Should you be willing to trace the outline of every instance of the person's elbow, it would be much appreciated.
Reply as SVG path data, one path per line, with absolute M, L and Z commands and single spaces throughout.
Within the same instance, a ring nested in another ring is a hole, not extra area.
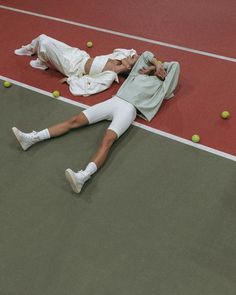
M 173 73 L 174 71 L 175 75 L 179 75 L 180 73 L 180 63 L 176 61 L 173 61 L 169 63 L 169 68 L 168 66 L 169 71 L 167 72 L 171 72 Z
M 176 67 L 176 70 L 180 71 L 180 63 L 175 61 L 173 63 L 175 69 Z

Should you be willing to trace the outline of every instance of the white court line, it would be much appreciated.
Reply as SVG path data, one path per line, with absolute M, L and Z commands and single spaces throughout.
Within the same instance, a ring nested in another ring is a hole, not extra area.
M 47 19 L 60 22 L 77 26 L 93 30 L 102 32 L 127 38 L 141 41 L 158 45 L 176 49 L 201 55 L 215 58 L 233 62 L 236 62 L 236 58 L 224 56 L 199 50 L 197 50 L 190 48 L 159 41 L 154 40 L 129 34 L 124 33 L 93 26 L 88 25 L 77 22 L 50 16 L 33 12 L 25 10 L 18 9 L 2 5 L 0 5 L 0 8 L 29 15 Z
M 145 125 L 137 122 L 135 122 L 131 125 L 133 125 L 140 128 L 150 132 L 167 138 L 184 144 L 216 155 L 236 162 L 236 156 L 227 153 L 199 144 L 194 143 L 191 141 L 171 134 L 151 127 Z M 52 93 L 43 90 L 17 81 L 4 76 L 0 75 L 0 79 L 10 81 L 10 82 L 22 87 L 52 98 Z M 61 96 L 56 99 L 71 104 L 84 109 L 88 108 L 89 106 L 72 100 Z

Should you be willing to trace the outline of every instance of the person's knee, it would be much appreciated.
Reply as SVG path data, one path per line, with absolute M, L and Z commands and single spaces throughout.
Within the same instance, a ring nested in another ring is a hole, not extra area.
M 101 147 L 106 150 L 109 150 L 118 137 L 118 135 L 112 130 L 107 130 L 102 140 Z
M 77 124 L 77 116 L 74 116 L 68 120 L 67 123 L 68 124 L 70 128 L 75 128 Z
M 41 34 L 40 36 L 39 34 L 38 40 L 40 45 L 44 45 L 49 43 L 49 37 L 47 35 L 43 34 Z
M 79 113 L 81 114 L 74 116 L 70 119 L 67 121 L 69 125 L 70 128 L 77 128 L 88 124 L 88 121 L 86 117 L 83 113 Z
M 43 34 L 42 34 L 38 36 L 38 39 L 41 41 L 45 40 L 49 37 L 47 35 Z

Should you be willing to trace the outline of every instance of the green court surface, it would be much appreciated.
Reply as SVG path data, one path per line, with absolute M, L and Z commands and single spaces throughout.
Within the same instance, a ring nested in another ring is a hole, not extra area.
M 73 193 L 64 176 L 65 168 L 82 169 L 96 148 L 104 131 L 109 123 L 105 122 L 74 131 L 64 136 L 37 144 L 26 152 L 22 151 L 10 129 L 15 126 L 24 131 L 39 130 L 66 119 L 80 111 L 78 107 L 14 85 L 8 89 L 0 86 L 1 154 L 0 167 L 1 171 L 0 194 L 0 295 L 142 295 L 146 294 L 177 295 L 236 295 L 236 199 L 235 162 L 208 153 L 148 132 L 133 126 L 116 143 L 106 164 L 85 186 L 79 196 Z

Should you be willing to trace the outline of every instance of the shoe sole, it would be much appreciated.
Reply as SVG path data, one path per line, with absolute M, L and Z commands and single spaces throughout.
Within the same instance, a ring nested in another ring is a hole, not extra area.
M 13 127 L 12 130 L 18 142 L 24 151 L 27 150 L 27 146 L 26 148 L 21 142 L 20 135 L 19 134 L 19 130 L 15 127 Z
M 82 185 L 78 185 L 74 176 L 74 172 L 70 169 L 67 169 L 65 172 L 66 179 L 67 179 L 71 186 L 73 191 L 76 193 L 80 193 L 81 189 L 82 189 Z

